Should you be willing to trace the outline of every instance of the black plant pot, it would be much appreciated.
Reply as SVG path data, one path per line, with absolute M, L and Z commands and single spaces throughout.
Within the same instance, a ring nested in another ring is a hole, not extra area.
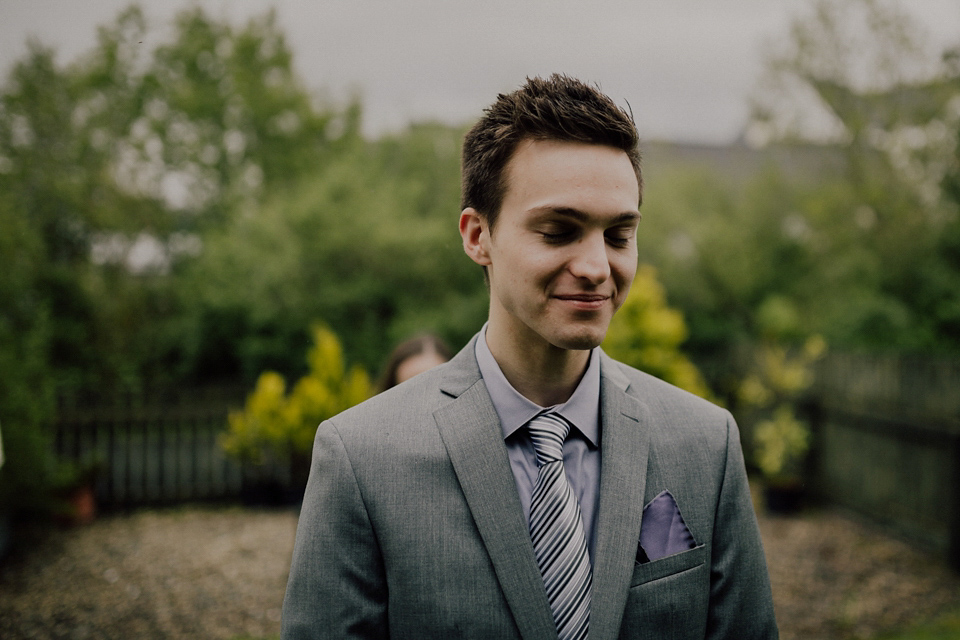
M 767 484 L 764 488 L 764 497 L 766 509 L 769 513 L 780 515 L 787 515 L 794 514 L 800 511 L 803 505 L 805 494 L 804 484 L 798 480 L 793 482 Z

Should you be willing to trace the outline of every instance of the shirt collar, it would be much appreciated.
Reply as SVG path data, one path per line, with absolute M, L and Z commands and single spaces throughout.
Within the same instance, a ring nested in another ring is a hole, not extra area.
M 489 349 L 485 337 L 487 324 L 485 323 L 476 342 L 475 352 L 480 371 L 487 389 L 500 420 L 504 438 L 508 437 L 545 409 L 529 400 L 521 394 L 509 383 Z M 594 448 L 599 444 L 599 411 L 600 369 L 598 349 L 592 349 L 588 366 L 576 389 L 567 402 L 552 408 L 574 425 L 587 439 Z

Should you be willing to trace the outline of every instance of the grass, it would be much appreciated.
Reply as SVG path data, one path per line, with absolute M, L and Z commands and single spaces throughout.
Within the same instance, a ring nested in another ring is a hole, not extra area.
M 896 633 L 885 633 L 878 636 L 873 640 L 960 640 L 960 609 L 946 615 L 934 621 L 925 623 Z M 264 638 L 256 638 L 244 635 L 236 637 L 232 640 L 279 640 L 279 636 L 271 636 Z
M 896 633 L 879 635 L 875 640 L 960 640 L 960 608 L 939 618 Z
M 960 608 L 933 621 L 927 622 L 896 633 L 884 633 L 874 638 L 874 640 L 960 640 Z M 279 636 L 269 636 L 264 638 L 242 635 L 231 640 L 279 640 Z

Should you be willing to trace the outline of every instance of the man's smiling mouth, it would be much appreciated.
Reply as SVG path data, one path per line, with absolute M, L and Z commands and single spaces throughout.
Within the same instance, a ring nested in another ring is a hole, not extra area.
M 554 295 L 555 298 L 579 309 L 588 310 L 593 310 L 601 308 L 611 297 L 599 294 L 571 294 L 569 295 Z

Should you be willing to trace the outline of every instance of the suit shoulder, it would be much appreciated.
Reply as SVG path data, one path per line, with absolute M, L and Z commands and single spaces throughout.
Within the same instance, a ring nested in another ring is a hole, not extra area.
M 651 375 L 620 363 L 614 364 L 624 376 L 619 380 L 627 385 L 624 393 L 633 398 L 646 409 L 652 446 L 656 446 L 661 455 L 670 450 L 685 460 L 698 459 L 702 465 L 712 464 L 727 458 L 729 444 L 735 440 L 739 446 L 739 432 L 732 416 L 727 410 Z
M 641 400 L 650 405 L 655 405 L 662 411 L 670 413 L 678 412 L 685 413 L 694 413 L 707 418 L 727 421 L 731 417 L 727 410 L 703 398 L 654 376 L 618 361 L 611 359 L 607 359 L 623 375 L 629 383 L 627 390 L 628 394 Z
M 371 425 L 375 428 L 390 420 L 407 422 L 416 420 L 420 417 L 431 415 L 440 405 L 443 396 L 439 389 L 439 382 L 441 371 L 445 365 L 440 365 L 398 385 L 382 392 L 357 405 L 347 409 L 331 419 L 339 430 L 363 429 L 363 425 Z

